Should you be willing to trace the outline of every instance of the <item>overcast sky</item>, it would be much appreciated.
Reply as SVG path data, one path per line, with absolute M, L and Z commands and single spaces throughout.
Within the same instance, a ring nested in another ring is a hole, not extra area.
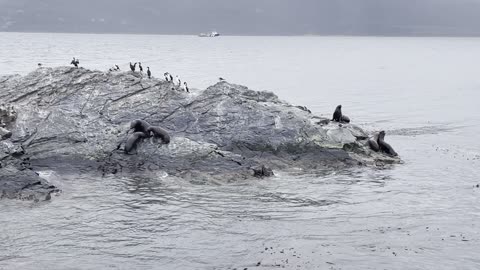
M 480 35 L 480 0 L 0 0 L 0 31 L 53 32 L 123 33 L 172 34 L 195 34 L 212 30 L 228 35 L 379 35 Z

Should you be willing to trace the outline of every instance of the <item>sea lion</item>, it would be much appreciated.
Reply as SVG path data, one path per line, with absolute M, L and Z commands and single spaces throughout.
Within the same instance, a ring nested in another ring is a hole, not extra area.
M 338 105 L 335 110 L 334 112 L 332 121 L 341 122 L 342 114 L 342 110 L 341 112 L 342 105 Z
M 131 151 L 135 149 L 135 150 L 137 149 L 137 145 L 139 141 L 147 136 L 145 133 L 141 132 L 135 132 L 129 136 L 125 144 L 125 146 L 124 150 L 126 154 L 130 154 Z
M 385 131 L 381 131 L 378 135 L 377 142 L 380 150 L 385 153 L 392 156 L 398 156 L 398 155 L 390 145 L 384 141 L 385 133 Z
M 149 132 L 148 129 L 150 126 L 150 124 L 143 120 L 137 119 L 133 121 L 132 121 L 129 128 L 134 130 L 134 132 L 142 132 L 146 135 L 149 136 Z
M 169 144 L 170 142 L 170 136 L 167 131 L 157 126 L 151 126 L 149 127 L 148 127 L 147 131 L 149 135 L 149 136 L 153 136 L 155 138 L 160 138 L 163 142 L 165 144 Z
M 376 152 L 379 152 L 380 150 L 380 148 L 377 142 L 377 135 L 373 136 L 375 137 L 369 139 L 368 142 L 368 146 L 369 144 L 370 149 Z
M 350 118 L 347 116 L 342 114 L 341 117 L 341 119 L 340 119 L 342 123 L 350 123 Z

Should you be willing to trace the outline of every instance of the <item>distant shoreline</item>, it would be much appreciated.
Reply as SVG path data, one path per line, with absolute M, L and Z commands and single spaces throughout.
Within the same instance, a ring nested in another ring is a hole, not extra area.
M 351 34 L 313 34 L 283 35 L 273 34 L 269 35 L 241 34 L 223 34 L 216 38 L 227 37 L 365 37 L 388 38 L 393 38 L 397 37 L 408 38 L 480 38 L 480 35 L 446 35 L 422 34 L 400 35 L 373 35 Z M 134 33 L 124 32 L 126 33 L 100 32 L 46 32 L 38 31 L 40 32 L 26 31 L 0 31 L 0 34 L 6 34 L 10 33 L 15 34 L 65 34 L 88 35 L 127 35 L 150 36 L 198 36 L 198 34 L 190 34 L 182 33 L 178 34 L 144 33 Z

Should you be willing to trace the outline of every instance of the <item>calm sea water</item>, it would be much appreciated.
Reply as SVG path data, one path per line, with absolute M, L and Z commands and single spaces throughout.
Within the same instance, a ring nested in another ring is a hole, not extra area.
M 129 62 L 140 62 L 158 76 L 168 71 L 188 82 L 191 87 L 202 89 L 216 82 L 218 77 L 256 89 L 273 91 L 285 100 L 309 107 L 315 114 L 330 116 L 336 105 L 342 104 L 344 112 L 356 123 L 368 130 L 387 130 L 387 138 L 404 160 L 404 164 L 385 170 L 363 168 L 317 175 L 295 175 L 279 171 L 276 178 L 217 185 L 199 185 L 167 177 L 155 179 L 79 177 L 43 172 L 44 176 L 64 191 L 50 202 L 37 204 L 6 200 L 0 201 L 0 269 L 365 269 L 480 269 L 480 190 L 473 186 L 480 183 L 480 107 L 480 38 L 296 37 L 236 37 L 202 38 L 187 36 L 97 35 L 0 33 L 0 74 L 29 73 L 39 62 L 46 66 L 68 65 L 75 55 L 86 68 L 106 70 L 115 64 L 126 70 Z

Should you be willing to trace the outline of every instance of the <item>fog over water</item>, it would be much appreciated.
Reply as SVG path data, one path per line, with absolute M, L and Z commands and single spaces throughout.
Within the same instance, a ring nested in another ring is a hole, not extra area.
M 40 32 L 111 33 L 174 34 L 196 34 L 214 29 L 225 35 L 369 35 L 392 36 L 480 36 L 480 1 L 476 0 L 300 0 L 141 0 L 134 1 L 125 0 L 0 0 L 0 31 Z
M 135 178 L 93 177 L 86 172 L 80 176 L 63 175 L 43 170 L 42 175 L 64 191 L 45 204 L 7 200 L 0 201 L 0 269 L 275 269 L 283 267 L 287 269 L 480 269 L 480 189 L 473 187 L 480 182 L 480 112 L 477 105 L 480 95 L 480 38 L 315 37 L 234 37 L 204 38 L 189 36 L 0 33 L 0 74 L 27 74 L 40 63 L 47 67 L 68 65 L 73 57 L 79 57 L 81 67 L 106 71 L 115 64 L 127 71 L 129 62 L 141 61 L 157 78 L 167 71 L 182 78 L 191 88 L 204 89 L 222 77 L 255 90 L 273 91 L 282 99 L 297 105 L 305 105 L 316 115 L 331 116 L 336 105 L 341 104 L 354 123 L 369 131 L 386 130 L 386 138 L 402 158 L 403 163 L 387 169 L 357 168 L 341 171 L 327 171 L 312 175 L 304 175 L 295 170 L 277 172 L 274 178 L 202 185 L 170 177 L 160 172 L 152 179 Z

